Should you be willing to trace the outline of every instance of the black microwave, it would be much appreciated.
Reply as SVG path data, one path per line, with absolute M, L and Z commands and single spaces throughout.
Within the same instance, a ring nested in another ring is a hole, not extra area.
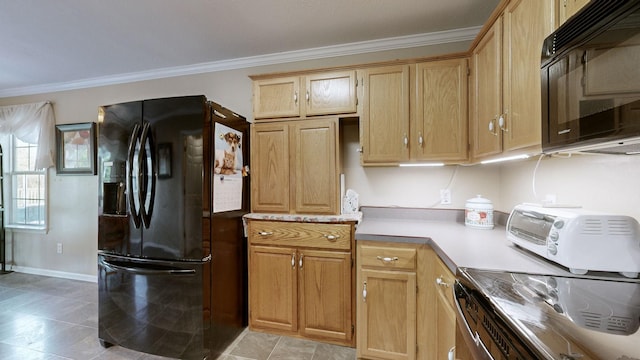
M 544 40 L 542 51 L 541 74 L 542 106 L 542 149 L 544 153 L 581 151 L 617 154 L 640 154 L 640 0 L 593 0 Z

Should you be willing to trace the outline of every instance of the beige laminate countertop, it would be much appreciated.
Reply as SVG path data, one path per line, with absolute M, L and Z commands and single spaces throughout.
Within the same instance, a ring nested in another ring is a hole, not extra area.
M 513 245 L 507 238 L 504 225 L 498 225 L 492 230 L 470 228 L 464 225 L 464 212 L 459 210 L 416 209 L 404 208 L 362 207 L 363 217 L 356 229 L 355 240 L 371 240 L 375 241 L 425 243 L 431 246 L 454 274 L 458 267 L 516 272 L 537 273 L 556 275 L 563 275 L 569 273 L 562 269 Z

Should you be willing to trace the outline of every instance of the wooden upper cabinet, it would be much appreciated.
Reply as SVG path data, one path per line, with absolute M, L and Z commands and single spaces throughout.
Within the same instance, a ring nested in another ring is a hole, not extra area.
M 541 141 L 541 104 L 540 59 L 543 40 L 553 31 L 554 18 L 553 11 L 554 0 L 511 0 L 501 15 L 478 43 L 472 52 L 472 69 L 471 114 L 470 129 L 472 146 L 471 151 L 474 160 L 498 156 L 507 153 L 514 154 L 540 151 Z
M 339 148 L 338 144 L 339 132 L 337 118 L 321 118 L 296 121 L 261 123 L 252 124 L 252 168 L 252 212 L 324 214 L 336 214 L 340 213 L 339 188 Z
M 296 76 L 280 78 L 257 80 L 253 81 L 253 96 L 254 116 L 256 119 L 263 118 L 300 117 L 300 78 Z
M 295 213 L 334 214 L 339 213 L 339 184 L 337 140 L 338 136 L 338 119 L 319 119 L 300 121 L 292 124 L 292 157 L 294 162 L 291 181 L 294 190 Z
M 301 76 L 290 76 L 253 80 L 254 119 L 268 119 L 311 116 L 322 115 L 355 113 L 357 109 L 356 90 L 356 70 L 339 71 L 317 73 Z
M 553 30 L 553 0 L 516 0 L 509 3 L 504 13 L 504 29 L 503 42 L 504 46 L 503 77 L 503 110 L 505 124 L 503 128 L 503 151 L 512 151 L 527 148 L 539 151 L 541 147 L 541 86 L 540 63 L 542 44 L 544 40 Z
M 502 109 L 502 44 L 502 18 L 499 18 L 487 32 L 472 52 L 472 69 L 471 114 L 470 129 L 472 140 L 471 152 L 474 159 L 501 153 L 502 145 L 502 139 L 498 126 L 498 122 Z
M 252 144 L 251 155 L 252 172 L 251 191 L 251 203 L 253 211 L 284 213 L 289 212 L 290 206 L 290 177 L 289 126 L 285 123 L 265 123 L 251 125 L 251 140 Z
M 360 124 L 360 131 L 362 151 L 362 164 L 385 165 L 395 164 L 409 160 L 409 65 L 396 65 L 365 69 L 358 72 L 358 77 L 361 81 L 363 91 Z
M 558 25 L 561 25 L 572 16 L 575 14 L 591 1 L 589 0 L 557 0 L 558 20 Z
M 437 160 L 462 161 L 468 159 L 468 104 L 467 100 L 468 86 L 468 59 L 459 59 L 425 62 L 416 65 L 416 82 L 414 112 L 415 120 L 412 124 L 410 146 L 412 160 Z
M 305 91 L 306 113 L 307 116 L 316 115 L 325 115 L 347 113 L 355 113 L 357 109 L 356 92 L 356 71 L 339 71 L 341 72 L 321 73 L 304 76 L 306 89 Z

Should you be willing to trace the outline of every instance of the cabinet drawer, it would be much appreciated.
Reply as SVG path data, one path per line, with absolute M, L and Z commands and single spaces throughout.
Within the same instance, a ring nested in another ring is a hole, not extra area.
M 253 220 L 249 222 L 249 240 L 251 244 L 290 246 L 331 249 L 347 250 L 351 249 L 351 225 L 345 224 L 309 223 L 280 222 Z
M 394 248 L 363 245 L 359 249 L 360 253 L 359 255 L 361 260 L 360 267 L 373 266 L 397 269 L 414 270 L 416 269 L 416 263 L 417 249 L 413 248 Z
M 438 288 L 438 296 L 443 297 L 452 308 L 455 308 L 454 298 L 453 291 L 453 285 L 455 281 L 455 276 L 443 262 L 438 258 L 436 262 L 435 269 L 435 282 L 434 286 Z

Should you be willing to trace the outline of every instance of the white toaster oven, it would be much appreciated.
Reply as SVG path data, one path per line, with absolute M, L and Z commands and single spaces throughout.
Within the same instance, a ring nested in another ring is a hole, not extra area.
M 589 271 L 619 272 L 627 277 L 636 278 L 640 272 L 640 226 L 637 220 L 629 216 L 615 215 L 574 208 L 549 208 L 531 204 L 522 204 L 516 206 L 512 211 L 507 222 L 507 237 L 515 244 L 545 258 L 568 268 L 573 274 L 585 274 Z

